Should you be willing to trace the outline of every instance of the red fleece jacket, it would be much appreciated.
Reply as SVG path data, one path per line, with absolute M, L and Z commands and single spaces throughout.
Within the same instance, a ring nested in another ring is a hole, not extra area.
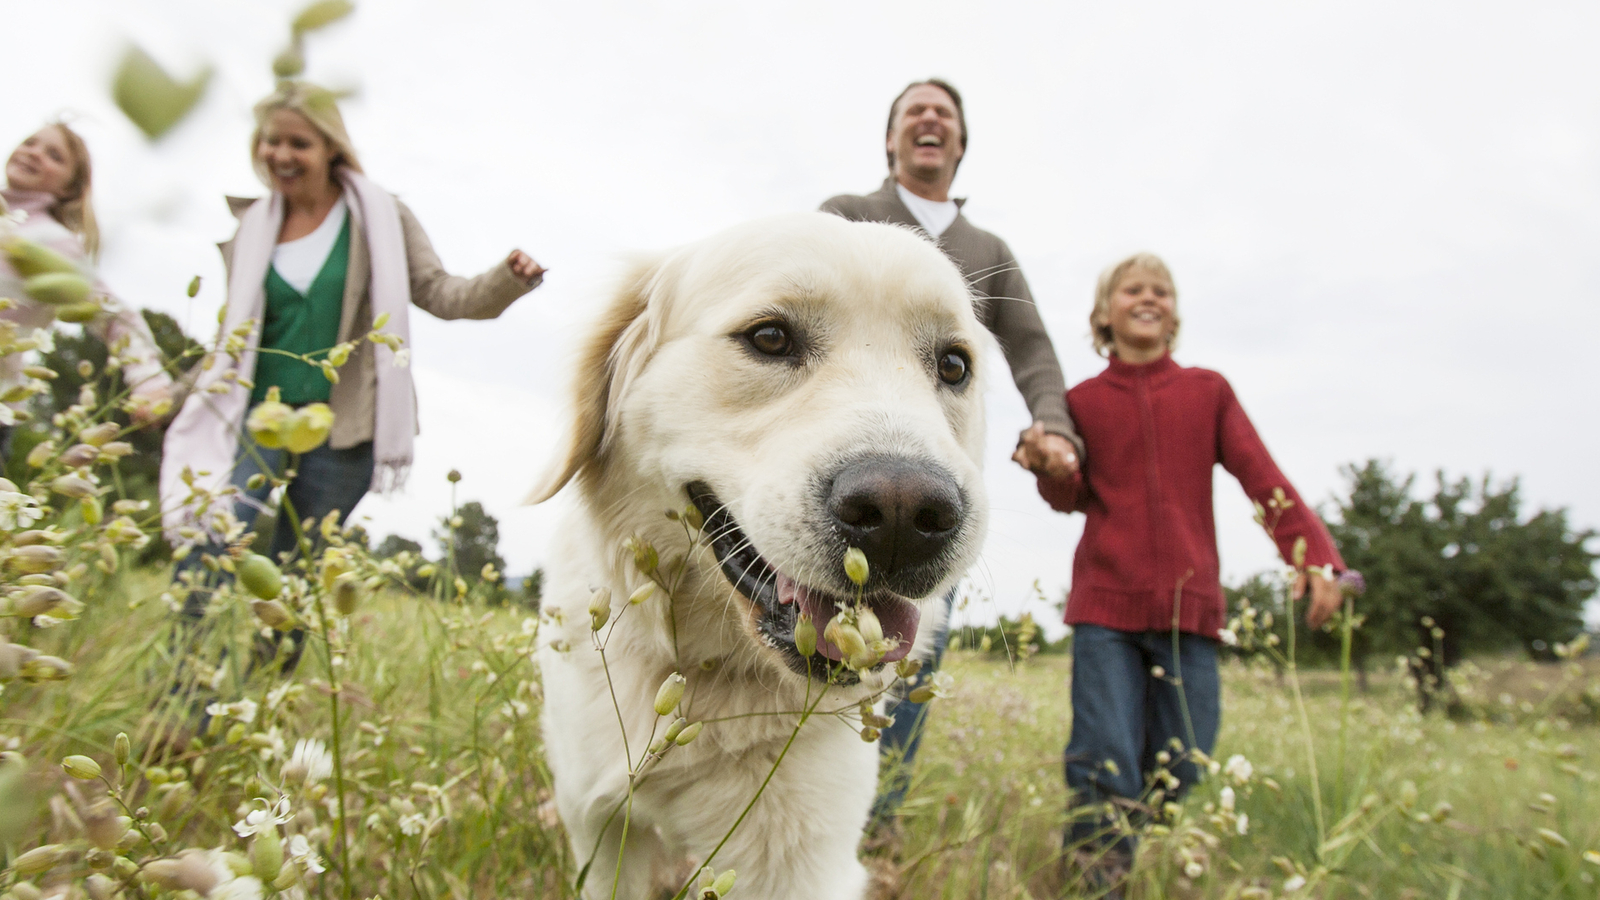
M 1289 560 L 1297 538 L 1306 538 L 1306 565 L 1345 567 L 1327 530 L 1276 466 L 1224 377 L 1214 371 L 1178 366 L 1169 355 L 1145 365 L 1129 365 L 1112 356 L 1107 370 L 1067 391 L 1067 403 L 1085 443 L 1085 484 L 1041 477 L 1037 488 L 1056 510 L 1085 512 L 1088 520 L 1076 553 L 1065 621 L 1070 624 L 1088 623 L 1130 632 L 1171 630 L 1174 620 L 1174 599 L 1181 588 L 1177 622 L 1182 631 L 1215 638 L 1225 621 L 1213 511 L 1213 466 L 1218 463 L 1237 478 L 1248 496 L 1264 507 L 1282 558 Z M 1270 506 L 1276 488 L 1292 503 L 1280 514 Z

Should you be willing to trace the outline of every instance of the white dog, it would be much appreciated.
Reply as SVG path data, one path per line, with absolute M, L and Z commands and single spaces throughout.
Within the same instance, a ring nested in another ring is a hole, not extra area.
M 975 560 L 987 523 L 980 464 L 983 429 L 979 350 L 989 342 L 959 271 L 931 243 L 908 230 L 812 213 L 761 220 L 689 246 L 634 271 L 602 317 L 578 364 L 573 441 L 532 499 L 545 500 L 575 478 L 578 505 L 552 550 L 539 655 L 545 690 L 543 728 L 558 808 L 586 874 L 585 896 L 629 898 L 671 896 L 700 865 L 737 870 L 737 895 L 762 900 L 860 898 L 867 878 L 855 852 L 876 786 L 876 747 L 862 738 L 854 705 L 894 680 L 894 662 L 929 640 L 943 613 L 939 598 Z M 848 547 L 861 548 L 871 565 L 864 596 L 892 648 L 879 663 L 856 674 L 837 664 L 840 648 L 819 636 L 817 655 L 806 658 L 796 647 L 795 625 L 803 615 L 821 636 L 835 612 L 856 602 L 841 561 Z M 691 742 L 650 752 L 679 715 L 704 729 Z M 678 710 L 657 715 L 657 689 L 676 672 L 687 680 Z M 652 552 L 659 561 L 655 593 L 636 606 L 627 602 L 646 583 Z M 705 523 L 697 541 L 690 539 L 695 510 Z M 799 710 L 818 709 L 798 730 Z

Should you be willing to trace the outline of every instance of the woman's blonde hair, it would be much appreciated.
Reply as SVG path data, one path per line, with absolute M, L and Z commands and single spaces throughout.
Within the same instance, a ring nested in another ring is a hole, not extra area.
M 263 183 L 271 185 L 270 173 L 257 152 L 267 121 L 273 113 L 281 109 L 291 110 L 305 117 L 329 143 L 332 150 L 330 174 L 342 166 L 359 173 L 363 171 L 346 129 L 333 92 L 309 82 L 285 80 L 279 82 L 277 89 L 254 107 L 255 128 L 251 138 L 250 151 L 254 170 Z
M 65 123 L 57 121 L 45 127 L 57 129 L 73 158 L 72 174 L 57 201 L 50 209 L 50 215 L 81 239 L 86 253 L 92 258 L 98 254 L 100 236 L 92 204 L 92 169 L 90 156 L 84 139 Z
M 1156 255 L 1144 252 L 1134 254 L 1102 271 L 1097 281 L 1094 302 L 1089 319 L 1093 344 L 1096 353 L 1104 357 L 1109 356 L 1114 341 L 1109 321 L 1110 302 L 1115 290 L 1126 275 L 1136 269 L 1143 270 L 1164 278 L 1172 288 L 1172 299 L 1176 302 L 1178 296 L 1174 280 L 1166 264 Z M 1168 339 L 1168 348 L 1175 346 L 1181 321 L 1174 311 L 1172 331 Z

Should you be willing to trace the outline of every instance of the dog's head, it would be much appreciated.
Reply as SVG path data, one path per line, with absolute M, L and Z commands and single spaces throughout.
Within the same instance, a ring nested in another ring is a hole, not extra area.
M 532 497 L 546 499 L 575 477 L 590 509 L 615 533 L 645 533 L 665 523 L 661 511 L 696 506 L 711 554 L 697 553 L 709 614 L 738 622 L 737 632 L 774 651 L 796 673 L 809 671 L 793 642 L 797 620 L 807 615 L 821 636 L 840 604 L 854 604 L 857 591 L 841 564 L 847 548 L 860 548 L 871 566 L 862 594 L 894 647 L 882 660 L 890 663 L 909 652 L 925 602 L 937 598 L 975 561 L 986 527 L 986 505 L 981 477 L 983 365 L 980 350 L 990 342 L 959 271 L 936 247 L 908 230 L 814 213 L 780 217 L 741 226 L 636 268 L 603 316 L 579 363 L 575 426 L 566 452 Z M 819 637 L 819 653 L 839 660 L 840 648 Z

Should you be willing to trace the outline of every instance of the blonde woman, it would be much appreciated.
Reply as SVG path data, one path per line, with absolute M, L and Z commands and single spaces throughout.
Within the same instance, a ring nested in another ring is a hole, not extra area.
M 247 494 L 234 513 L 248 525 L 268 496 L 268 487 L 248 488 L 249 478 L 264 467 L 282 472 L 285 452 L 255 445 L 241 427 L 248 410 L 275 386 L 290 406 L 329 403 L 335 416 L 328 443 L 302 456 L 286 493 L 297 518 L 322 517 L 337 509 L 346 518 L 368 490 L 387 492 L 402 487 L 412 460 L 413 438 L 417 431 L 409 353 L 408 309 L 414 304 L 443 319 L 493 319 L 541 282 L 544 269 L 519 249 L 488 271 L 471 279 L 448 275 L 411 210 L 365 177 L 332 93 L 306 82 L 286 82 L 256 106 L 251 151 L 256 174 L 272 189 L 269 196 L 251 202 L 230 200 L 241 222 L 237 234 L 221 248 L 228 267 L 228 296 L 222 333 L 248 322 L 258 323 L 236 366 L 220 363 L 204 373 L 167 433 L 160 480 L 169 536 L 185 525 L 198 524 L 216 538 L 216 523 L 196 522 L 183 472 L 212 473 L 195 482 L 216 490 L 231 481 Z M 332 384 L 321 368 L 281 354 L 257 352 L 267 348 L 298 354 L 319 353 L 352 339 L 358 342 Z M 280 516 L 271 544 L 271 556 L 294 550 L 295 536 L 288 516 Z M 401 350 L 359 339 L 386 315 L 385 331 L 403 339 Z M 204 612 L 204 595 L 194 593 L 185 614 L 197 618 Z
M 47 247 L 79 265 L 94 283 L 94 292 L 106 298 L 102 303 L 104 312 L 84 324 L 91 334 L 112 347 L 125 340 L 123 376 L 133 396 L 132 416 L 142 424 L 157 416 L 160 401 L 170 398 L 171 380 L 164 371 L 161 355 L 141 314 L 114 300 L 105 285 L 95 280 L 91 271 L 99 240 L 92 204 L 92 171 L 89 153 L 83 139 L 64 123 L 46 125 L 23 141 L 8 157 L 5 164 L 4 206 L 18 222 L 15 236 Z M 0 320 L 17 328 L 20 337 L 37 329 L 48 328 L 56 317 L 50 307 L 28 299 L 22 288 L 22 279 L 0 255 L 0 297 L 12 298 L 14 305 L 0 311 Z M 23 353 L 0 358 L 0 384 L 13 384 L 21 379 Z M 0 410 L 0 418 L 8 428 L 10 417 Z

